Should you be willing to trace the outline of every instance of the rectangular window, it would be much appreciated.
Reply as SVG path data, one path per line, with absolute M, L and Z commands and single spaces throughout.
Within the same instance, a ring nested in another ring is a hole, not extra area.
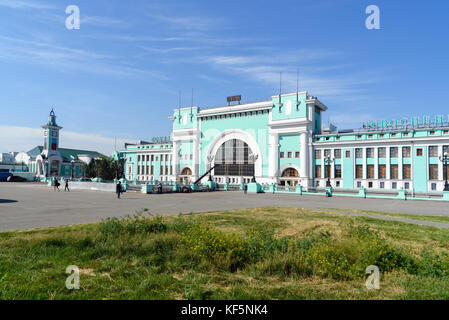
M 139 154 L 137 157 L 137 161 L 140 162 L 140 158 L 141 159 Z
M 366 157 L 369 158 L 374 158 L 374 148 L 367 148 L 366 151 Z
M 368 188 L 373 188 L 373 182 L 368 182 Z
M 361 165 L 356 165 L 356 178 L 358 179 L 362 179 L 363 177 L 363 166 Z
M 284 152 L 280 152 L 280 158 L 284 158 Z
M 436 146 L 429 146 L 429 157 L 438 157 L 438 147 Z
M 386 158 L 386 149 L 385 147 L 382 147 L 378 148 L 378 158 Z
M 407 189 L 407 191 L 410 187 L 410 185 L 407 181 L 404 185 L 404 189 Z
M 386 179 L 386 165 L 379 165 L 378 170 L 378 178 L 381 179 Z
M 392 189 L 397 189 L 397 184 L 398 183 L 394 182 L 392 184 Z
M 331 167 L 330 165 L 325 165 L 325 178 L 329 178 L 330 177 Z
M 445 145 L 447 146 L 443 146 L 443 154 L 448 153 L 449 153 L 449 146 Z
M 391 147 L 390 150 L 390 158 L 398 158 L 398 147 Z
M 315 168 L 315 178 L 321 178 L 321 165 L 316 165 Z
M 315 159 L 321 159 L 321 150 L 315 150 Z
M 154 173 L 154 167 L 152 164 L 151 169 L 151 173 L 149 174 L 153 175 Z
M 292 152 L 287 152 L 287 158 L 292 158 Z
M 359 181 L 357 181 L 357 188 L 361 188 L 362 187 L 362 183 Z
M 374 165 L 367 165 L 367 179 L 374 179 Z
M 436 183 L 432 183 L 431 186 L 431 190 L 434 191 L 438 188 L 437 187 Z
M 329 149 L 325 149 L 324 152 L 324 157 L 326 157 L 330 156 L 331 152 L 331 150 Z
M 154 155 L 151 155 L 151 161 L 154 161 Z
M 380 182 L 380 188 L 383 189 L 385 188 L 385 183 L 384 182 Z
M 429 179 L 432 180 L 438 180 L 438 165 L 436 164 L 430 164 L 429 167 Z
M 345 154 L 346 154 L 346 158 L 350 158 L 351 156 L 351 152 L 350 151 L 346 151 Z
M 163 170 L 164 170 L 163 166 L 160 166 L 160 175 L 163 175 Z
M 409 164 L 404 164 L 403 167 L 403 179 L 407 179 L 407 180 L 411 179 L 411 165 Z
M 300 152 L 298 151 L 296 152 L 295 153 L 295 158 L 299 158 L 300 156 Z
M 364 149 L 358 148 L 355 149 L 356 158 L 363 158 L 362 150 Z
M 341 165 L 335 165 L 335 178 L 341 178 L 342 176 Z
M 334 152 L 334 156 L 336 159 L 340 159 L 341 157 L 341 149 L 335 149 Z
M 422 148 L 418 148 L 416 151 L 417 156 L 423 156 L 423 149 Z
M 393 179 L 398 179 L 398 165 L 396 164 L 390 166 L 390 179 L 395 180 Z
M 403 147 L 402 150 L 402 157 L 405 158 L 410 158 L 411 154 L 411 148 L 409 147 Z

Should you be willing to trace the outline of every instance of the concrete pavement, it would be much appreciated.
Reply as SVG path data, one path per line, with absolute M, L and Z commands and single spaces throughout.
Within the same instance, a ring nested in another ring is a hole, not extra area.
M 370 199 L 343 197 L 337 197 L 327 198 L 323 196 L 288 194 L 250 194 L 244 195 L 241 191 L 182 194 L 178 193 L 155 195 L 147 195 L 139 193 L 129 192 L 122 195 L 122 199 L 117 199 L 114 193 L 110 192 L 79 190 L 74 190 L 70 192 L 54 192 L 52 188 L 42 184 L 30 183 L 6 183 L 0 183 L 0 230 L 21 230 L 100 221 L 107 217 L 119 217 L 134 213 L 141 208 L 148 208 L 151 213 L 164 215 L 195 212 L 202 212 L 260 207 L 273 206 L 282 206 L 298 208 L 319 209 L 329 208 L 363 210 L 370 210 L 397 213 L 449 216 L 449 203 L 438 201 L 426 201 L 382 199 Z

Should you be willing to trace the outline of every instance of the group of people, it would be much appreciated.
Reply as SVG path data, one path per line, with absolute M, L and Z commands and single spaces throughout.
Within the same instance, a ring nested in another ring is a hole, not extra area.
M 59 190 L 60 182 L 56 179 L 58 178 L 54 178 L 53 182 L 54 190 L 55 191 L 57 190 L 59 193 L 60 189 Z M 69 179 L 65 179 L 65 186 L 64 191 L 69 191 L 70 193 L 69 184 Z

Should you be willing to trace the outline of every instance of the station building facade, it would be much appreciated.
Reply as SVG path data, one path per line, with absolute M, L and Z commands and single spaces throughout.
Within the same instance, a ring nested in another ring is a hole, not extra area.
M 302 185 L 305 189 L 325 187 L 328 180 L 333 188 L 350 189 L 365 188 L 395 190 L 404 189 L 415 192 L 443 191 L 445 167 L 439 157 L 449 150 L 449 125 L 444 117 L 427 118 L 421 123 L 397 122 L 393 124 L 366 123 L 362 129 L 339 131 L 336 127 L 322 128 L 322 113 L 328 109 L 320 100 L 304 91 L 274 96 L 266 101 L 205 109 L 197 107 L 177 108 L 169 118 L 173 123 L 171 138 L 158 141 L 125 144 L 125 149 L 121 151 L 125 160 L 125 175 L 127 179 L 140 182 L 165 181 L 192 183 L 211 169 L 211 176 L 217 183 L 248 183 L 254 179 L 259 183 L 272 183 L 291 186 Z

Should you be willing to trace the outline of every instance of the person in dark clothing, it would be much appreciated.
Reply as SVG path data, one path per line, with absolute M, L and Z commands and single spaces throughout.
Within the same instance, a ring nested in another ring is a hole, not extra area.
M 54 190 L 55 192 L 57 188 L 58 192 L 60 191 L 59 186 L 60 185 L 59 181 L 55 178 L 54 183 Z
M 117 198 L 120 199 L 120 195 L 122 192 L 122 188 L 120 180 L 116 185 L 116 190 Z
M 244 187 L 244 194 L 247 194 L 248 186 L 245 182 Z
M 69 185 L 69 181 L 67 178 L 65 181 L 65 187 L 64 191 L 69 191 L 70 193 Z

